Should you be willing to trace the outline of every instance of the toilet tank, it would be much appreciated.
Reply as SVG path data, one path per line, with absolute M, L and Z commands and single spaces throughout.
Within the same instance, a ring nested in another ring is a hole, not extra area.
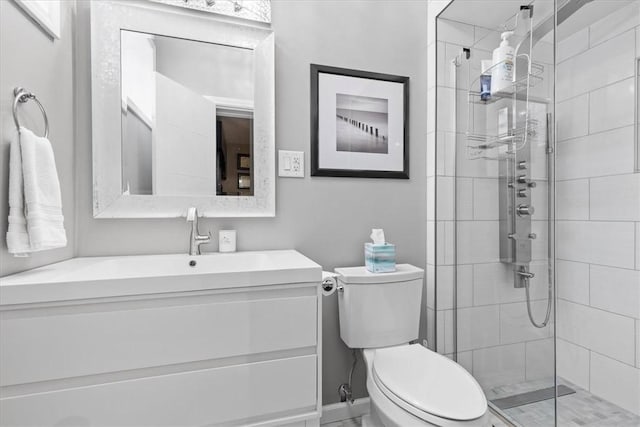
M 338 292 L 340 329 L 341 338 L 349 348 L 373 348 L 403 344 L 418 338 L 419 324 L 424 270 L 408 264 L 398 264 L 395 272 L 381 273 L 371 273 L 362 267 L 337 268 L 339 286 L 342 286 L 342 291 Z

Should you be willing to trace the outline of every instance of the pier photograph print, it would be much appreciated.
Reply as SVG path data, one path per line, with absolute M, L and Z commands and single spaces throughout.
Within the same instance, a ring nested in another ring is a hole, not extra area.
M 341 151 L 388 154 L 388 100 L 384 99 L 343 94 L 336 94 L 336 115 L 337 119 L 336 130 L 336 151 Z

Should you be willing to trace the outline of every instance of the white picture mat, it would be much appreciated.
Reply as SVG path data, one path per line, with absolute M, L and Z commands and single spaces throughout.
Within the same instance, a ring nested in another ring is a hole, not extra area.
M 366 170 L 403 172 L 404 168 L 404 85 L 400 83 L 331 74 L 319 72 L 318 80 L 318 167 L 324 169 Z M 336 97 L 337 93 L 358 96 L 363 96 L 388 100 L 388 154 L 337 151 L 336 142 Z
M 56 39 L 60 39 L 61 31 L 61 26 L 60 11 L 61 7 L 60 0 L 15 0 L 16 4 L 20 6 L 30 16 L 50 35 Z

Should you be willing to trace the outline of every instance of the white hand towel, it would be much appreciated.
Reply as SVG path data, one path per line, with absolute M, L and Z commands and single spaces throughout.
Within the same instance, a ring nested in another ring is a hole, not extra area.
M 7 244 L 10 252 L 17 256 L 23 256 L 31 252 L 64 247 L 67 242 L 63 222 L 62 208 L 60 187 L 53 152 L 50 142 L 45 138 L 36 136 L 33 132 L 23 127 L 19 131 L 19 151 L 18 144 L 12 144 L 10 158 L 10 200 L 9 229 L 7 233 Z M 28 240 L 28 247 L 26 245 L 25 232 Z

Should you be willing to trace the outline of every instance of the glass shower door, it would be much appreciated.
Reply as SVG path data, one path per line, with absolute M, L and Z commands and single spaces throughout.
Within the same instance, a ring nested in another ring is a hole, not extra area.
M 547 40 L 534 40 L 533 30 L 552 15 L 553 7 L 545 17 L 543 9 L 522 7 L 514 3 L 512 16 L 494 31 L 475 26 L 473 45 L 461 50 L 453 63 L 456 84 L 455 219 L 454 223 L 456 279 L 455 342 L 457 360 L 470 371 L 482 386 L 492 407 L 514 423 L 522 425 L 555 425 L 553 265 L 553 183 L 553 24 Z M 515 49 L 514 60 L 492 63 L 492 51 L 506 31 L 513 31 L 508 41 Z M 492 84 L 496 81 L 496 70 L 502 67 L 513 73 L 513 83 L 499 89 L 487 90 L 482 83 L 486 76 L 491 76 Z M 573 392 L 561 387 L 558 393 Z
M 557 383 L 571 386 L 577 393 L 558 399 L 557 415 L 558 425 L 582 424 L 587 425 L 640 426 L 640 218 L 640 182 L 637 133 L 639 56 L 640 51 L 640 0 L 594 0 L 583 4 L 558 2 L 556 87 L 557 135 L 556 166 L 556 219 L 557 311 Z

